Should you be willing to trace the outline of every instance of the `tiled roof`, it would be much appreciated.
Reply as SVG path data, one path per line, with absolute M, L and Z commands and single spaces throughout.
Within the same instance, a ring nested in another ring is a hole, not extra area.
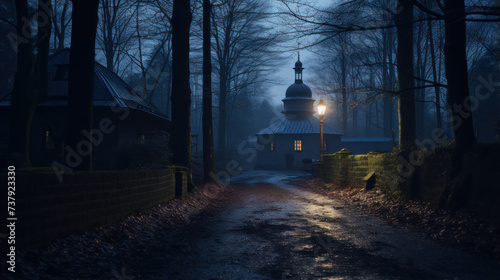
M 94 80 L 95 84 L 94 91 L 94 106 L 111 106 L 128 107 L 149 113 L 165 119 L 166 117 L 146 101 L 124 81 L 117 75 L 102 65 L 96 62 L 94 68 Z M 65 66 L 69 65 L 69 49 L 65 49 L 51 55 L 48 63 L 50 83 L 50 89 L 46 100 L 37 106 L 67 106 L 68 86 L 68 82 L 67 78 L 61 79 L 55 79 L 59 66 Z M 12 89 L 0 95 L 0 106 L 10 106 L 10 96 Z M 63 70 L 70 68 L 62 68 Z
M 282 134 L 319 134 L 319 119 L 313 116 L 302 118 L 297 119 L 287 118 L 283 116 L 273 124 L 257 133 L 257 135 Z M 325 123 L 323 127 L 323 133 L 328 134 L 341 135 L 341 134 L 329 126 Z
M 344 142 L 392 142 L 393 140 L 393 139 L 391 138 L 342 138 L 341 141 Z M 396 141 L 397 143 L 398 139 L 394 139 Z

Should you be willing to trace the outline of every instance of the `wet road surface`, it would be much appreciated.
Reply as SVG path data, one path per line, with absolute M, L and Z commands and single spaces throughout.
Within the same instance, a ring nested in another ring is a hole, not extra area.
M 500 279 L 500 267 L 498 262 L 487 257 L 427 239 L 422 235 L 390 226 L 378 218 L 364 214 L 336 200 L 299 189 L 289 182 L 297 178 L 297 173 L 262 171 L 251 171 L 231 179 L 235 194 L 229 206 L 211 216 L 192 222 L 181 236 L 172 237 L 165 246 L 159 244 L 158 248 L 150 248 L 147 256 L 140 258 L 134 266 L 134 271 L 141 271 L 137 278 L 144 279 Z

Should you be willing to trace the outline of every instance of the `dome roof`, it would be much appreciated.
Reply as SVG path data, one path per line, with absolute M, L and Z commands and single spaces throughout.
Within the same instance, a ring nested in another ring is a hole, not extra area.
M 295 64 L 295 68 L 302 68 L 302 63 L 299 59 Z
M 312 96 L 312 92 L 310 88 L 306 84 L 302 83 L 297 83 L 297 82 L 291 85 L 290 85 L 286 91 L 286 97 L 307 97 L 311 98 Z

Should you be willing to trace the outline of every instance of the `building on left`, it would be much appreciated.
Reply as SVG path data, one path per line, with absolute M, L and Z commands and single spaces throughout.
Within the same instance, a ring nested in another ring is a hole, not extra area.
M 94 68 L 93 132 L 94 141 L 93 152 L 93 169 L 116 169 L 124 166 L 123 159 L 119 153 L 136 144 L 144 143 L 152 138 L 168 138 L 168 133 L 171 123 L 168 117 L 146 101 L 116 74 L 100 64 L 96 62 Z M 64 141 L 67 123 L 67 110 L 69 59 L 69 49 L 64 49 L 52 55 L 49 60 L 49 70 L 50 88 L 48 96 L 43 102 L 38 105 L 32 122 L 30 134 L 30 157 L 33 166 L 49 166 L 55 161 L 64 162 L 68 152 Z M 9 130 L 10 123 L 9 118 L 11 90 L 0 93 L 0 157 L 5 160 L 8 152 Z M 109 125 L 106 131 L 98 131 L 102 121 Z

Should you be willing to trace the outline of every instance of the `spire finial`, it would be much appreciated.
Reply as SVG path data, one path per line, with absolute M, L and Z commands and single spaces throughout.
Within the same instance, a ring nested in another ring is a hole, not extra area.
M 299 62 L 300 60 L 300 42 L 297 42 L 298 46 L 297 51 L 298 57 Z

